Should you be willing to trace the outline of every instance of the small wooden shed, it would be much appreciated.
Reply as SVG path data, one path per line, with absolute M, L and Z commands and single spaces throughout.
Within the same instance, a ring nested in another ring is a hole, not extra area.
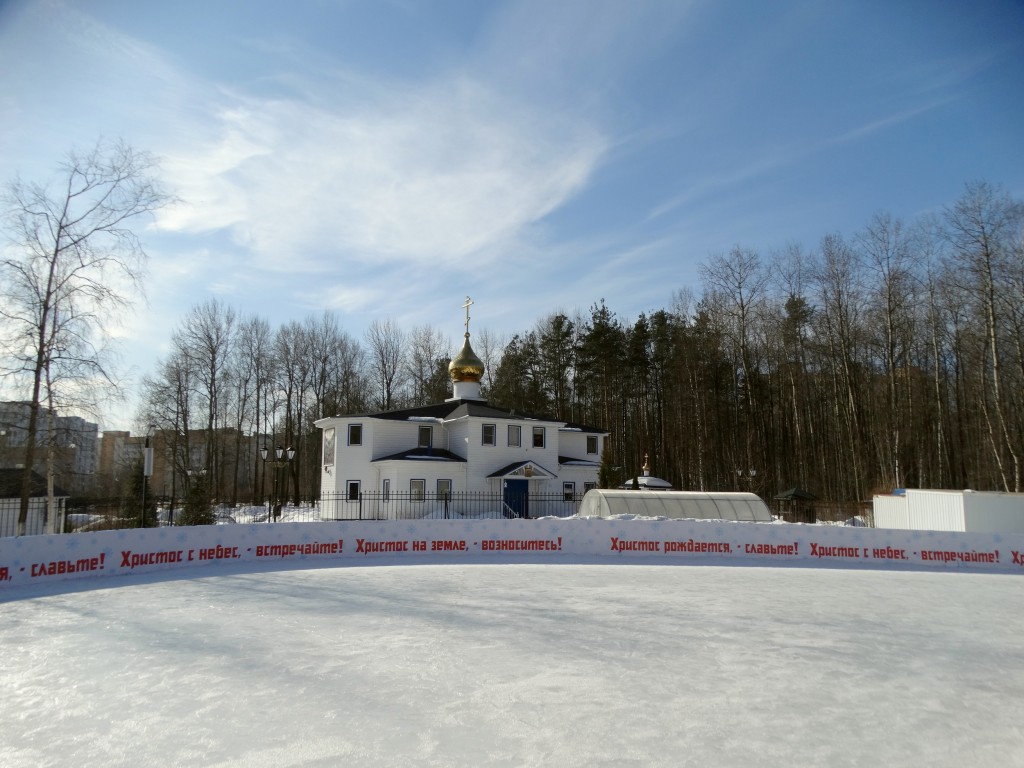
M 814 524 L 816 520 L 816 511 L 814 502 L 818 499 L 815 495 L 798 487 L 793 487 L 773 497 L 774 501 L 778 502 L 778 510 L 780 515 L 785 521 L 793 523 L 805 523 Z

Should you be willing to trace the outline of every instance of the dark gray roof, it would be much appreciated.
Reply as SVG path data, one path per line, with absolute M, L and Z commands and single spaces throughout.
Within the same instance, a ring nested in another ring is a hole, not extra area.
M 525 421 L 535 421 L 562 424 L 569 428 L 592 433 L 605 434 L 608 430 L 576 424 L 570 424 L 558 419 L 537 416 L 493 406 L 484 401 L 461 399 L 412 408 L 348 415 L 343 418 L 371 418 L 402 421 L 420 418 L 432 418 L 450 420 L 469 416 L 470 417 Z
M 817 499 L 816 495 L 797 487 L 793 487 L 773 497 L 776 500 L 799 501 L 812 501 Z
M 20 498 L 24 470 L 20 468 L 5 468 L 0 470 L 0 498 Z M 30 497 L 35 498 L 47 496 L 47 483 L 44 477 L 33 470 L 31 477 Z M 54 493 L 55 497 L 67 497 L 71 495 L 55 484 Z
M 465 462 L 465 459 L 445 449 L 420 447 L 396 453 L 373 460 L 374 462 L 398 460 L 421 461 L 456 462 Z
M 588 459 L 580 459 L 572 457 L 559 455 L 558 460 L 560 465 L 568 464 L 592 466 L 600 466 L 600 462 L 595 461 Z

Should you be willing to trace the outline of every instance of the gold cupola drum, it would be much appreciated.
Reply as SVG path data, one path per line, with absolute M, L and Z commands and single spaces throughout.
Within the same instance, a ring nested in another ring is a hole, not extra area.
M 465 330 L 465 339 L 461 350 L 449 363 L 448 370 L 453 386 L 453 400 L 463 399 L 480 400 L 480 382 L 485 370 L 484 363 L 474 352 L 470 344 L 469 321 L 469 307 L 474 302 L 467 296 L 466 301 L 463 307 L 466 311 Z

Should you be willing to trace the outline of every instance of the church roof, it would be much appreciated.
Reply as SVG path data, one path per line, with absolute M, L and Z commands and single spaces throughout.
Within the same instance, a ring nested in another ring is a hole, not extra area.
M 599 467 L 601 463 L 590 460 L 584 459 L 578 459 L 573 457 L 563 456 L 559 455 L 558 459 L 559 465 L 585 466 L 590 467 Z
M 445 449 L 418 447 L 372 460 L 375 462 L 392 461 L 425 461 L 448 462 L 465 462 L 465 459 Z
M 564 425 L 558 428 L 563 431 L 577 431 L 590 433 L 605 434 L 608 430 L 577 424 L 572 424 L 556 419 L 539 417 L 493 406 L 482 400 L 455 399 L 437 403 L 411 408 L 369 413 L 345 415 L 339 418 L 371 418 L 400 421 L 447 421 L 465 417 L 469 417 L 541 422 Z
M 365 414 L 367 416 L 374 418 L 394 420 L 416 420 L 420 418 L 432 418 L 442 420 L 448 420 L 468 416 L 491 418 L 512 418 L 511 412 L 491 406 L 484 401 L 476 400 L 450 400 L 418 407 Z

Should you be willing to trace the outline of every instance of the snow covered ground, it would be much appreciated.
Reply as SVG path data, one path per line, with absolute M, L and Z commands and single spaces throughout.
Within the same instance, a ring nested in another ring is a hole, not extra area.
M 0 692 L 0 764 L 7 766 L 487 766 L 939 766 L 1024 764 L 1021 703 L 1024 699 L 1024 596 L 1018 576 L 788 568 L 598 564 L 582 562 L 567 564 L 387 565 L 300 570 L 200 569 L 188 580 L 156 574 L 107 581 L 24 586 L 0 594 Z

